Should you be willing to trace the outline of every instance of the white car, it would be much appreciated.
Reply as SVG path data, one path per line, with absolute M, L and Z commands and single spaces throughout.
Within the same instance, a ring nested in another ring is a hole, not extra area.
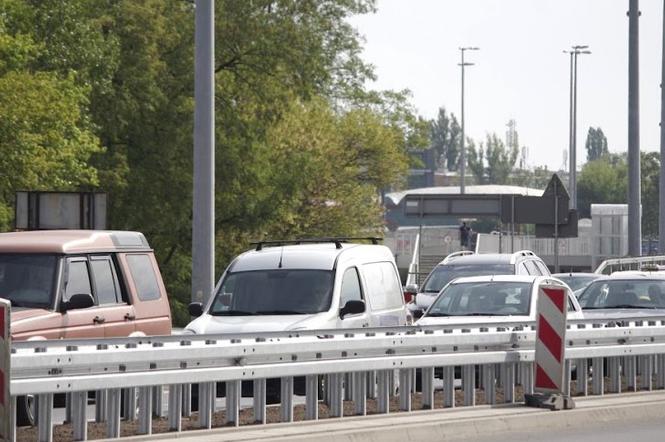
M 417 321 L 416 325 L 449 325 L 473 323 L 534 322 L 536 317 L 536 302 L 541 284 L 554 284 L 566 289 L 568 296 L 568 319 L 583 319 L 582 309 L 569 287 L 559 280 L 552 277 L 546 276 L 498 275 L 458 278 L 451 282 L 441 291 L 436 299 L 422 317 Z

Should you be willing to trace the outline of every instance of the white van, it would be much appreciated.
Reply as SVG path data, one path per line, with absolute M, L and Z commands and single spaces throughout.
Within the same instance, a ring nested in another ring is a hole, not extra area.
M 196 318 L 185 328 L 185 333 L 204 334 L 370 327 L 407 325 L 407 314 L 401 284 L 393 255 L 387 247 L 377 244 L 374 237 L 372 245 L 347 243 L 354 238 L 332 238 L 334 239 L 263 242 L 257 243 L 255 249 L 239 255 L 226 269 L 207 305 L 193 303 L 189 305 L 189 313 Z

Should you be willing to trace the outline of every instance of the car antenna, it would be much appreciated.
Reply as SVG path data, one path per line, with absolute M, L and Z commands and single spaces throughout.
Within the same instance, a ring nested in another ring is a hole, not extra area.
M 278 268 L 282 268 L 283 252 L 284 247 L 282 245 L 280 252 L 280 257 L 278 265 Z

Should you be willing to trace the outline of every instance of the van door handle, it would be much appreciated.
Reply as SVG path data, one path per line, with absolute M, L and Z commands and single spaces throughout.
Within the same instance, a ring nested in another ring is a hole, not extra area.
M 127 321 L 132 321 L 136 319 L 136 317 L 135 315 L 130 313 L 126 313 L 124 316 L 124 319 Z
M 105 322 L 105 318 L 99 316 L 95 316 L 93 319 L 93 322 L 97 324 L 101 324 Z

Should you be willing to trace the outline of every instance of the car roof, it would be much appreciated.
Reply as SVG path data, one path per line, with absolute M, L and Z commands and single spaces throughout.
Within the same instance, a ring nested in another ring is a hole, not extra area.
M 625 280 L 650 280 L 648 279 L 658 280 L 665 279 L 665 272 L 657 272 L 643 271 L 617 271 L 608 276 L 603 277 L 602 279 L 610 279 L 614 280 L 618 279 Z
M 512 254 L 500 254 L 474 254 L 458 256 L 453 257 L 447 262 L 445 264 L 441 263 L 438 265 L 476 264 L 511 264 Z
M 547 276 L 525 275 L 485 275 L 483 276 L 461 277 L 456 279 L 452 281 L 452 284 L 466 283 L 483 282 L 523 282 L 532 283 L 538 278 L 548 278 Z
M 45 253 L 68 254 L 85 253 L 106 252 L 118 250 L 129 251 L 133 250 L 150 251 L 150 247 L 144 235 L 140 232 L 122 231 L 76 230 L 39 230 L 37 231 L 27 231 L 0 233 L 0 253 Z
M 330 270 L 334 269 L 337 262 L 346 258 L 351 259 L 360 257 L 368 261 L 393 261 L 394 257 L 388 247 L 381 245 L 376 245 L 341 243 L 339 248 L 333 243 L 315 243 L 306 244 L 265 247 L 260 250 L 250 250 L 238 256 L 228 269 L 233 272 L 273 269 L 297 269 Z
M 603 276 L 595 273 L 585 272 L 571 272 L 569 273 L 557 273 L 550 275 L 557 278 L 579 277 L 590 277 L 599 278 Z

